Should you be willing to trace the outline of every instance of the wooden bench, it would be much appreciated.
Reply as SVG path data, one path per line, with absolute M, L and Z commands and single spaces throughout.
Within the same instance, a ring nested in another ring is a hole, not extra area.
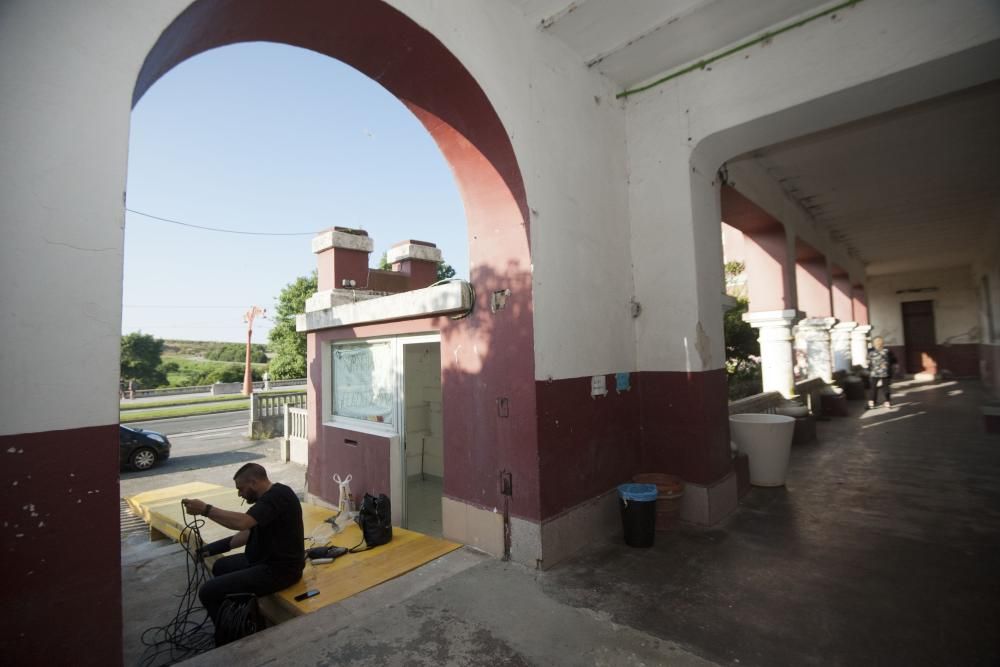
M 286 589 L 260 599 L 260 609 L 272 623 L 278 623 L 332 604 L 405 573 L 459 548 L 459 544 L 393 526 L 393 540 L 376 548 L 342 556 L 331 563 L 316 566 L 309 563 L 302 580 Z M 212 484 L 195 482 L 141 493 L 125 499 L 128 505 L 149 524 L 152 537 L 170 538 L 191 546 L 196 540 L 185 526 L 191 517 L 183 513 L 180 502 L 182 498 L 200 498 L 218 507 L 234 511 L 245 511 L 235 489 Z M 307 539 L 304 548 L 327 545 L 353 547 L 362 542 L 361 530 L 353 521 L 336 535 L 327 520 L 336 514 L 336 510 L 302 502 L 304 532 Z M 201 539 L 207 543 L 234 533 L 208 519 L 200 529 Z M 311 589 L 319 590 L 319 595 L 299 602 L 294 596 Z M 240 553 L 240 548 L 229 553 Z

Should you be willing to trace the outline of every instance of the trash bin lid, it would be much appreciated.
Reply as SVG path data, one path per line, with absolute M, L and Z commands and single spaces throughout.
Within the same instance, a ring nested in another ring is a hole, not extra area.
M 647 502 L 657 500 L 658 492 L 657 486 L 653 484 L 627 483 L 618 486 L 618 491 L 621 498 L 628 501 Z

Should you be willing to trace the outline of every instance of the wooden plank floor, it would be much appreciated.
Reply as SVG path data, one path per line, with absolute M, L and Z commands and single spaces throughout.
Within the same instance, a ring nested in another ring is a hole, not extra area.
M 262 600 L 262 610 L 275 621 L 306 614 L 339 601 L 406 573 L 458 548 L 459 544 L 393 526 L 393 538 L 388 544 L 356 553 L 345 554 L 331 563 L 319 565 L 307 564 L 302 580 L 290 587 Z M 181 498 L 198 498 L 227 510 L 242 511 L 246 509 L 235 489 L 206 483 L 194 482 L 141 493 L 125 499 L 134 512 L 150 525 L 151 530 L 179 541 L 191 517 L 182 511 Z M 336 511 L 302 502 L 304 531 L 307 538 L 304 547 L 331 545 L 353 547 L 362 542 L 360 529 L 353 521 L 338 534 L 331 536 L 330 525 L 325 521 L 336 515 Z M 208 520 L 200 528 L 201 538 L 206 542 L 222 538 L 234 532 Z M 319 595 L 300 602 L 294 600 L 295 596 L 309 589 L 319 590 Z

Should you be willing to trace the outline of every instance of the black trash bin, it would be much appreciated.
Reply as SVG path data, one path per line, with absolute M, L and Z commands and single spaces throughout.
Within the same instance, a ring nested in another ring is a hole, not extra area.
M 649 547 L 653 546 L 655 534 L 657 490 L 656 484 L 643 484 L 631 483 L 618 486 L 620 508 L 624 533 L 624 540 L 627 545 L 634 547 Z

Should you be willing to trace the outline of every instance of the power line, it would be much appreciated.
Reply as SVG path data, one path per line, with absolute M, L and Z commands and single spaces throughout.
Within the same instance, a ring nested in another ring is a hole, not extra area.
M 181 309 L 243 309 L 245 306 L 223 305 L 177 305 L 155 304 L 123 304 L 123 307 L 128 308 L 158 308 Z
M 197 225 L 154 215 L 126 207 L 125 211 L 151 219 L 176 225 L 208 231 L 243 235 L 266 236 L 315 236 L 317 232 L 260 232 L 226 229 Z

